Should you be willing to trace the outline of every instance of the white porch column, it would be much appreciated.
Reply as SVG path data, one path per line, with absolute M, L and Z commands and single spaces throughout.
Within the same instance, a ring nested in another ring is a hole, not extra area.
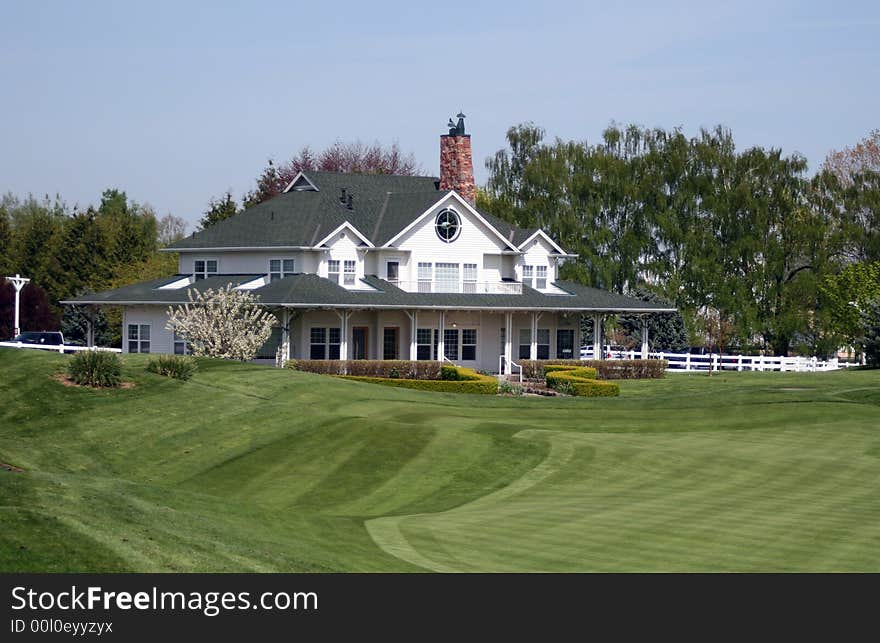
M 286 362 L 290 359 L 290 312 L 288 308 L 284 308 L 282 311 L 281 328 L 281 350 L 282 348 L 281 362 L 280 366 L 283 367 Z
M 415 310 L 410 313 L 409 311 L 405 311 L 410 320 L 410 342 L 409 359 L 412 361 L 416 361 L 418 357 L 417 335 L 418 325 L 418 311 Z
M 530 360 L 537 360 L 537 329 L 538 313 L 532 313 L 530 317 Z
M 641 353 L 641 359 L 648 359 L 649 351 L 649 346 L 648 327 L 647 318 L 643 317 L 641 321 L 642 321 L 642 330 Z
M 439 316 L 437 351 L 437 361 L 442 362 L 445 354 L 444 338 L 445 322 L 445 311 L 440 311 Z
M 602 342 L 602 315 L 594 313 L 593 318 L 594 331 L 593 336 L 593 359 L 603 359 Z
M 511 374 L 512 370 L 511 366 L 512 354 L 513 314 L 509 312 L 505 314 L 505 335 L 504 358 L 504 374 L 507 375 Z
M 349 360 L 349 345 L 348 338 L 349 322 L 352 311 L 350 310 L 334 310 L 340 319 L 340 360 L 345 361 Z
M 87 347 L 94 347 L 95 343 L 95 309 L 92 305 L 87 307 L 88 312 L 87 319 L 86 342 Z

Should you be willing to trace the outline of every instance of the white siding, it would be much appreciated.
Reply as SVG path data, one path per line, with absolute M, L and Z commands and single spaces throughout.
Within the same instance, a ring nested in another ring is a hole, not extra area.
M 153 306 L 123 306 L 122 351 L 128 353 L 128 324 L 150 324 L 150 353 L 173 353 L 173 336 L 171 331 L 165 328 L 167 321 L 167 306 L 163 305 Z
M 478 282 L 499 281 L 498 271 L 493 268 L 485 271 L 484 255 L 498 255 L 507 246 L 492 231 L 456 201 L 450 197 L 434 207 L 424 219 L 405 234 L 397 243 L 398 248 L 411 251 L 410 259 L 405 276 L 402 269 L 401 279 L 413 282 L 417 280 L 417 263 L 424 262 L 476 263 L 478 267 Z M 435 229 L 435 219 L 437 214 L 447 206 L 452 207 L 459 215 L 461 222 L 461 232 L 452 243 L 446 243 L 439 238 Z
M 319 276 L 328 277 L 328 260 L 338 260 L 340 264 L 340 285 L 351 289 L 371 289 L 361 281 L 365 274 L 364 252 L 360 239 L 349 230 L 344 229 L 328 242 L 328 250 L 322 253 L 318 272 Z M 345 286 L 343 282 L 344 261 L 356 261 L 355 286 Z
M 180 253 L 179 260 L 179 273 L 184 274 L 191 274 L 193 270 L 193 261 L 198 258 L 216 258 L 218 262 L 218 270 L 220 274 L 269 274 L 269 259 L 294 258 L 294 272 L 301 273 L 316 273 L 318 252 L 306 251 L 244 251 L 242 252 L 226 252 Z
M 522 280 L 523 275 L 522 270 L 522 265 L 539 266 L 547 266 L 547 287 L 543 292 L 552 292 L 557 290 L 549 285 L 557 279 L 555 258 L 548 256 L 556 250 L 540 236 L 532 241 L 523 249 L 524 253 L 520 258 L 516 270 L 516 276 L 517 280 Z

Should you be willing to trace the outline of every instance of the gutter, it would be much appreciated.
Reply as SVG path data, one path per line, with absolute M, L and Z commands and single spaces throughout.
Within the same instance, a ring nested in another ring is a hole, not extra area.
M 375 310 L 443 310 L 462 311 L 466 310 L 481 311 L 540 311 L 563 312 L 651 313 L 677 312 L 676 308 L 659 308 L 655 309 L 608 307 L 539 307 L 517 306 L 477 306 L 455 305 L 410 305 L 398 304 L 380 305 L 374 304 L 292 303 L 273 302 L 260 300 L 260 305 L 302 309 L 352 309 Z M 69 305 L 182 305 L 190 302 L 184 301 L 75 301 L 65 300 L 58 303 Z

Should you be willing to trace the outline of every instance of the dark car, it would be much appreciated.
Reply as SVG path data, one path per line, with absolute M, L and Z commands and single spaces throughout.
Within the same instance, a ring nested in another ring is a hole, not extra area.
M 12 342 L 19 342 L 25 344 L 34 344 L 50 346 L 60 346 L 64 344 L 63 336 L 61 332 L 53 331 L 30 331 L 21 333 L 13 338 Z

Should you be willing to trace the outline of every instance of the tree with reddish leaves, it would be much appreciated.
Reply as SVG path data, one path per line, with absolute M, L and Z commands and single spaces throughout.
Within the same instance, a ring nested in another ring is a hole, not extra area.
M 338 141 L 316 155 L 309 146 L 303 147 L 298 154 L 288 162 L 277 166 L 270 159 L 258 179 L 255 189 L 245 195 L 243 202 L 245 207 L 250 207 L 281 193 L 300 171 L 314 170 L 332 172 L 371 174 L 416 175 L 422 171 L 413 154 L 403 154 L 397 142 L 387 149 L 377 142 L 368 145 L 359 140 L 354 142 L 347 142 Z
M 49 298 L 43 289 L 32 283 L 27 283 L 20 293 L 20 327 L 22 331 L 45 331 L 59 330 L 60 324 L 58 317 L 52 310 L 49 304 Z M 0 287 L 0 341 L 11 339 L 14 333 L 15 288 L 4 279 Z
M 842 214 L 836 228 L 839 235 L 846 240 L 844 255 L 846 263 L 880 260 L 880 130 L 875 130 L 853 146 L 829 153 L 823 165 L 826 175 L 833 177 L 832 182 L 825 181 L 825 185 L 829 186 L 837 207 Z
M 842 150 L 833 150 L 827 155 L 823 167 L 836 175 L 843 185 L 852 185 L 855 176 L 865 172 L 880 173 L 880 129 L 876 129 L 852 147 L 846 147 Z

